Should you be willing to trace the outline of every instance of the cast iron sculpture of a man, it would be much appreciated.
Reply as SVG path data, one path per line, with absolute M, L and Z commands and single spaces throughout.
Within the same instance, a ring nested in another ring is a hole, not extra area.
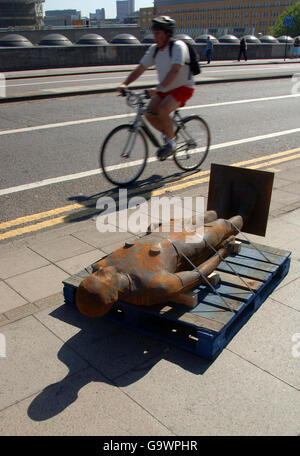
M 122 247 L 107 256 L 94 265 L 94 272 L 82 281 L 76 292 L 76 303 L 80 312 L 90 317 L 97 317 L 106 314 L 118 299 L 139 306 L 149 306 L 170 301 L 177 296 L 188 291 L 200 284 L 204 283 L 203 276 L 207 277 L 215 270 L 222 260 L 231 253 L 234 242 L 234 236 L 243 225 L 243 217 L 239 214 L 227 220 L 218 218 L 214 211 L 210 211 L 205 214 L 204 225 L 195 223 L 189 227 L 185 225 L 181 231 L 177 232 L 173 227 L 182 220 L 173 220 L 169 223 L 156 226 L 149 233 L 135 241 L 127 243 Z M 213 254 L 211 246 L 219 252 Z

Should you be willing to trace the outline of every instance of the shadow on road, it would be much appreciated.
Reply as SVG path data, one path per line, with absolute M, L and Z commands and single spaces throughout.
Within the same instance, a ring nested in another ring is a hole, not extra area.
M 87 220 L 101 213 L 101 210 L 96 208 L 97 200 L 102 197 L 112 197 L 116 202 L 116 210 L 119 210 L 118 202 L 119 188 L 114 186 L 113 188 L 90 195 L 82 196 L 84 195 L 76 195 L 69 197 L 69 201 L 76 202 L 83 206 L 77 211 L 67 214 L 64 218 L 64 223 L 72 223 Z M 154 191 L 160 189 L 168 184 L 175 183 L 181 179 L 183 175 L 186 176 L 192 175 L 201 170 L 197 169 L 196 171 L 190 172 L 177 172 L 171 175 L 163 177 L 162 175 L 154 174 L 148 178 L 140 180 L 127 188 L 128 197 L 142 196 L 145 200 L 150 200 Z

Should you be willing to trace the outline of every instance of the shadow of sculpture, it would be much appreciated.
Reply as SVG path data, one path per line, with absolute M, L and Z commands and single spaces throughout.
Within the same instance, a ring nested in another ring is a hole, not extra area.
M 80 314 L 76 308 L 65 304 L 52 311 L 50 316 L 57 320 L 55 323 L 63 322 L 80 330 L 62 345 L 58 353 L 58 359 L 68 367 L 69 371 L 65 377 L 57 382 L 49 385 L 35 397 L 28 408 L 28 416 L 35 421 L 42 421 L 47 420 L 59 414 L 77 400 L 80 389 L 92 382 L 103 382 L 114 387 L 125 387 L 134 383 L 145 376 L 159 362 L 164 359 L 196 375 L 203 375 L 212 362 L 167 344 L 122 327 L 104 318 L 90 319 Z

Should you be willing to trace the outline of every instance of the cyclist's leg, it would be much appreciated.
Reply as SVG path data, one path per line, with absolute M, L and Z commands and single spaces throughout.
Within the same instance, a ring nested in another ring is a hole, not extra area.
M 181 103 L 175 99 L 172 95 L 168 95 L 168 96 L 164 98 L 158 106 L 158 119 L 160 124 L 163 129 L 165 136 L 170 139 L 174 138 L 174 123 L 170 116 L 171 113 L 180 107 Z
M 176 149 L 176 144 L 174 128 L 174 123 L 171 117 L 170 118 L 170 113 L 180 107 L 181 103 L 175 99 L 172 95 L 167 95 L 159 105 L 158 110 L 158 119 L 163 129 L 165 136 L 165 145 L 158 152 L 158 159 L 163 160 L 174 153 Z
M 152 98 L 147 107 L 147 111 L 145 115 L 150 124 L 159 131 L 163 133 L 164 133 L 162 124 L 158 117 L 159 106 L 162 101 L 162 99 L 157 95 Z

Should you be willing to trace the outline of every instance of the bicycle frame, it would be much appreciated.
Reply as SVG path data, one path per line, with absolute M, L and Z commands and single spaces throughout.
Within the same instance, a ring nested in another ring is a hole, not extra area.
M 149 145 L 148 138 L 153 147 L 159 149 L 164 145 L 161 137 L 156 133 L 156 129 L 152 130 L 151 123 L 147 123 L 147 94 L 137 93 L 127 90 L 123 90 L 122 95 L 127 98 L 127 105 L 135 110 L 135 114 L 132 121 L 115 127 L 107 136 L 104 141 L 100 153 L 100 166 L 102 167 L 105 177 L 112 183 L 116 185 L 125 186 L 135 181 L 142 173 L 146 165 L 149 154 Z M 205 159 L 209 149 L 210 141 L 210 133 L 207 123 L 197 115 L 192 115 L 183 117 L 177 108 L 170 116 L 174 124 L 174 132 L 176 139 L 176 149 L 173 154 L 173 158 L 177 166 L 186 172 L 198 168 Z M 132 178 L 127 176 L 127 172 L 121 179 L 114 177 L 114 173 L 117 169 L 128 168 L 132 166 L 138 167 L 137 171 Z M 143 158 L 130 161 L 131 155 L 138 156 Z M 117 137 L 119 141 L 115 143 L 110 139 Z M 114 151 L 110 152 L 109 148 L 115 144 Z M 157 153 L 159 159 L 160 149 Z M 110 155 L 114 153 L 114 158 Z M 112 161 L 112 165 L 108 164 Z M 124 138 L 122 141 L 122 134 Z M 120 160 L 118 163 L 118 156 Z M 111 171 L 113 175 L 110 176 Z
M 143 98 L 139 98 L 136 104 L 138 106 L 136 116 L 132 123 L 132 134 L 129 135 L 123 150 L 121 154 L 122 157 L 129 158 L 131 151 L 134 147 L 137 136 L 137 131 L 142 130 L 143 131 L 155 148 L 159 148 L 163 146 L 158 139 L 153 132 L 152 132 L 144 119 L 144 113 L 146 112 L 145 103 Z M 176 109 L 173 114 L 172 119 L 175 125 L 175 137 L 180 130 L 184 141 L 184 143 L 177 147 L 177 151 L 183 150 L 187 151 L 186 146 L 195 146 L 195 141 L 191 136 L 189 132 L 184 129 L 184 120 L 180 114 L 178 109 Z M 133 106 L 131 103 L 126 102 L 131 106 Z
M 154 146 L 158 148 L 161 147 L 161 144 L 157 138 L 151 130 L 145 121 L 143 116 L 145 111 L 143 103 L 139 103 L 138 107 L 138 111 L 135 119 L 132 124 L 134 132 L 138 132 L 138 129 L 142 129 L 153 145 Z M 173 120 L 176 127 L 175 134 L 176 135 L 180 128 L 182 124 L 182 118 L 178 110 L 175 110 L 173 116 Z

